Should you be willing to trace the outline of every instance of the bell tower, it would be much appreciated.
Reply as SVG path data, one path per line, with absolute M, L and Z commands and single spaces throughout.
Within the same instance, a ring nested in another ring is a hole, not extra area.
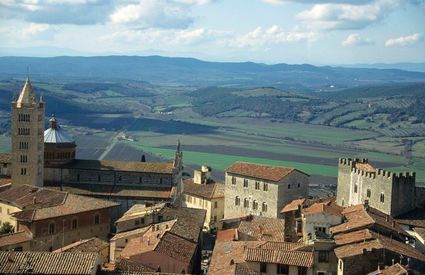
M 23 87 L 17 100 L 13 99 L 11 112 L 12 122 L 12 167 L 11 176 L 13 185 L 19 185 L 26 184 L 36 186 L 43 186 L 44 158 L 44 121 L 45 105 L 41 96 L 38 101 L 28 77 Z

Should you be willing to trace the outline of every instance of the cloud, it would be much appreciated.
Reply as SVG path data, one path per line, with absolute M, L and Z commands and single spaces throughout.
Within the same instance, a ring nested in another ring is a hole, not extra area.
M 420 33 L 415 33 L 407 36 L 403 36 L 396 38 L 390 39 L 385 42 L 385 46 L 388 47 L 399 46 L 403 46 L 412 45 L 422 40 L 422 37 Z
M 352 46 L 360 46 L 371 45 L 375 43 L 371 40 L 367 38 L 362 38 L 359 34 L 355 33 L 348 35 L 348 37 L 341 43 L 343 47 Z
M 0 0 L 0 19 L 16 19 L 34 23 L 45 24 L 65 24 L 82 25 L 105 24 L 109 22 L 124 24 L 137 24 L 142 28 L 148 27 L 185 28 L 193 22 L 194 18 L 191 14 L 191 7 L 209 4 L 216 0 Z
M 330 3 L 337 3 L 342 4 L 340 3 L 357 5 L 360 4 L 369 3 L 373 1 L 374 0 L 324 0 L 326 1 L 320 0 L 261 0 L 264 2 L 273 5 L 278 5 L 286 3 L 292 3 L 311 4 Z
M 22 29 L 21 33 L 23 37 L 28 37 L 36 35 L 44 32 L 48 30 L 49 29 L 49 25 L 47 24 L 39 24 L 31 23 L 29 26 Z
M 311 42 L 317 40 L 317 35 L 312 32 L 284 31 L 278 26 L 274 25 L 267 29 L 263 29 L 262 27 L 258 27 L 252 31 L 245 34 L 237 37 L 229 41 L 229 46 L 233 47 L 242 48 L 265 48 L 273 45 L 292 42 L 296 42 L 301 40 L 305 40 Z
M 386 17 L 389 13 L 401 5 L 402 0 L 375 0 L 372 2 L 360 5 L 335 3 L 315 4 L 311 9 L 303 11 L 297 15 L 297 19 L 303 20 L 307 27 L 313 29 L 361 29 L 366 27 L 369 25 L 379 21 Z
M 150 28 L 154 27 L 165 28 L 187 28 L 192 23 L 194 19 L 192 16 L 188 5 L 179 3 L 174 1 L 162 0 L 142 0 L 135 4 L 124 5 L 115 9 L 115 10 L 110 16 L 110 21 L 115 24 L 133 24 L 143 28 Z

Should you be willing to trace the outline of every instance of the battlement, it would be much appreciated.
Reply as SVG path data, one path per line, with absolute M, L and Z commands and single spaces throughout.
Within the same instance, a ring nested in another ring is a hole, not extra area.
M 358 158 L 354 159 L 348 158 L 339 158 L 339 164 L 342 165 L 350 166 L 352 167 L 357 163 L 367 164 L 368 163 L 368 159 L 366 158 L 361 158 L 363 159 Z

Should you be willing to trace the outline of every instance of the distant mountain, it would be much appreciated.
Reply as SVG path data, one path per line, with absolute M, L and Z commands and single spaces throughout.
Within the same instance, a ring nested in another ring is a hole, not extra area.
M 296 65 L 282 64 L 269 65 L 250 62 L 233 63 L 229 62 L 208 62 L 192 58 L 180 58 L 156 56 L 100 56 L 96 57 L 55 57 L 49 58 L 27 57 L 0 57 L 0 78 L 25 77 L 29 65 L 31 76 L 36 79 L 67 78 L 114 80 L 129 80 L 146 81 L 156 84 L 181 85 L 191 85 L 199 87 L 214 86 L 239 86 L 243 87 L 262 86 L 271 86 L 288 90 L 301 91 L 330 91 L 367 85 L 390 83 L 419 82 L 425 81 L 425 73 L 419 72 L 412 72 L 394 69 L 383 70 L 379 69 L 332 67 L 327 65 L 321 67 L 305 64 Z
M 382 63 L 377 63 L 373 64 L 359 64 L 343 65 L 343 67 L 356 68 L 367 68 L 386 69 L 398 69 L 408 71 L 425 72 L 425 63 L 394 63 L 390 64 Z

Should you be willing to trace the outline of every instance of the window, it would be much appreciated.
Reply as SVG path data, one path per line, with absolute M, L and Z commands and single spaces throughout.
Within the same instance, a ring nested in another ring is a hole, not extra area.
M 354 193 L 357 193 L 358 191 L 358 186 L 356 183 L 354 186 Z
M 138 226 L 140 223 L 139 219 L 136 219 L 135 222 L 135 226 Z
M 243 187 L 246 188 L 248 188 L 248 179 L 244 179 L 243 183 Z
M 247 208 L 249 207 L 249 202 L 247 198 L 244 198 L 244 207 Z
M 77 219 L 73 219 L 72 222 L 72 229 L 77 229 L 78 225 Z
M 381 193 L 380 196 L 380 202 L 383 203 L 384 203 L 384 193 Z
M 319 232 L 326 233 L 326 228 L 324 227 L 318 227 L 314 226 L 314 229 L 317 235 Z
M 214 223 L 217 222 L 217 216 L 215 216 L 214 215 L 213 220 Z
M 261 262 L 260 265 L 260 272 L 263 273 L 267 273 L 267 263 Z
M 218 208 L 218 202 L 216 200 L 214 203 L 214 208 Z
M 289 274 L 289 267 L 288 265 L 278 264 L 277 263 L 277 268 L 276 273 L 279 274 Z
M 140 221 L 141 224 L 144 224 L 145 223 L 144 218 L 141 218 Z
M 235 199 L 235 205 L 239 206 L 240 204 L 240 200 L 239 196 L 236 196 Z
M 142 177 L 139 177 L 139 183 L 142 183 Z
M 55 224 L 54 223 L 50 223 L 49 226 L 48 230 L 49 234 L 54 234 L 55 232 Z
M 100 223 L 100 218 L 99 214 L 96 214 L 94 217 L 94 224 L 97 225 Z
M 28 147 L 28 142 L 19 142 L 19 149 L 26 150 L 30 147 Z
M 23 163 L 27 163 L 28 159 L 27 155 L 20 155 L 20 162 Z
M 260 183 L 261 182 L 257 181 L 255 183 L 255 189 L 258 190 L 260 189 Z
M 232 177 L 232 179 L 231 180 L 233 185 L 236 185 L 236 177 Z
M 329 252 L 327 251 L 319 251 L 319 260 L 318 258 L 319 263 L 329 262 Z
M 263 187 L 263 191 L 268 191 L 268 184 L 266 183 L 264 183 Z
M 253 207 L 252 205 L 253 210 L 257 210 L 258 208 L 258 203 L 255 199 L 253 202 Z
M 77 174 L 77 181 L 80 181 L 80 174 Z
M 262 212 L 267 212 L 267 203 L 263 202 L 262 205 Z
M 300 183 L 298 183 L 298 188 L 300 188 Z
M 21 168 L 21 175 L 27 175 L 27 171 L 26 168 Z
M 102 181 L 101 180 L 101 175 L 98 175 L 98 182 Z
M 307 275 L 308 268 L 306 267 L 298 267 L 298 275 Z
M 291 187 L 290 183 L 289 185 L 288 183 L 288 189 L 292 188 Z
M 369 189 L 367 189 L 367 194 L 366 194 L 369 199 L 371 196 L 371 190 Z

